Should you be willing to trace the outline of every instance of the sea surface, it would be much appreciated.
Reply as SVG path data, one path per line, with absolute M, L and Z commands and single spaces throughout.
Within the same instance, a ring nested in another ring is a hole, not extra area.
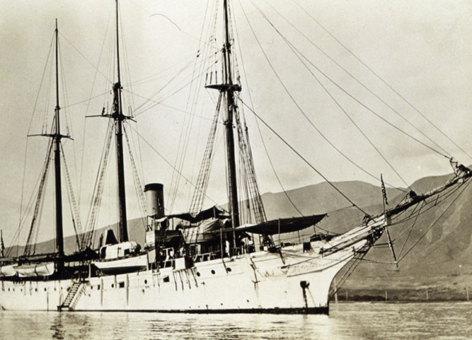
M 39 312 L 20 312 L 0 311 L 0 339 L 159 339 L 472 339 L 472 303 L 348 303 L 332 304 L 330 316 L 316 315 L 260 315 L 254 314 L 210 315 L 141 313 Z

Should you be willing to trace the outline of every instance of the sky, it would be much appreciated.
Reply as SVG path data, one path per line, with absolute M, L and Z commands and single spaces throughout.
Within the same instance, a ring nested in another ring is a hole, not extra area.
M 472 142 L 470 103 L 472 84 L 472 4 L 467 1 L 439 1 L 427 2 L 368 0 L 351 1 L 255 0 L 233 0 L 231 9 L 236 26 L 233 47 L 242 84 L 242 100 L 307 161 L 302 160 L 240 102 L 239 106 L 247 120 L 261 193 L 282 191 L 273 167 L 286 190 L 321 182 L 322 178 L 312 167 L 332 181 L 360 180 L 379 185 L 378 181 L 348 161 L 347 157 L 377 178 L 380 173 L 390 185 L 405 187 L 421 177 L 451 172 L 448 161 L 442 154 L 451 155 L 465 164 L 472 164 L 472 159 L 437 131 L 437 127 L 470 155 Z M 116 75 L 114 53 L 114 0 L 50 1 L 0 0 L 2 10 L 0 14 L 0 79 L 1 151 L 0 210 L 5 243 L 9 244 L 23 220 L 20 241 L 25 239 L 28 227 L 27 205 L 37 184 L 47 145 L 46 139 L 26 135 L 42 133 L 43 126 L 50 126 L 55 104 L 51 47 L 56 18 L 59 26 L 63 128 L 74 138 L 63 142 L 76 199 L 80 204 L 82 225 L 86 221 L 107 127 L 106 119 L 85 117 L 109 110 L 112 98 L 110 90 Z M 208 67 L 215 71 L 219 64 L 210 65 L 221 45 L 221 22 L 212 23 L 210 14 L 216 1 L 174 0 L 122 0 L 120 4 L 122 74 L 126 114 L 135 115 L 136 122 L 127 123 L 141 184 L 157 182 L 165 184 L 167 212 L 181 212 L 188 208 L 216 101 L 216 92 L 204 89 L 204 80 L 196 79 Z M 223 155 L 220 151 L 215 157 L 208 195 L 221 205 L 226 202 Z M 114 174 L 109 174 L 99 223 L 103 225 L 116 222 Z M 140 216 L 130 172 L 127 176 L 129 217 Z M 45 231 L 40 238 L 51 238 L 53 211 L 45 202 Z M 174 204 L 175 167 L 182 174 Z M 223 139 L 220 133 L 215 143 L 221 148 Z M 391 124 L 414 137 L 410 139 Z M 179 158 L 185 144 L 185 158 Z M 432 126 L 418 111 L 436 126 Z M 410 103 L 405 102 L 392 88 Z

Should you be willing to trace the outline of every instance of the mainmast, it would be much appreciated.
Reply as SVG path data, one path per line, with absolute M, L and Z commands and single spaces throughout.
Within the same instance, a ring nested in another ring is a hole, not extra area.
M 206 85 L 207 88 L 219 90 L 221 99 L 223 97 L 226 116 L 224 117 L 224 121 L 226 145 L 227 177 L 228 189 L 228 202 L 230 213 L 233 232 L 233 248 L 238 246 L 235 234 L 235 229 L 239 226 L 240 222 L 237 186 L 236 172 L 235 149 L 233 126 L 234 113 L 237 109 L 234 97 L 234 92 L 238 92 L 242 89 L 239 84 L 233 84 L 231 61 L 231 48 L 229 26 L 229 17 L 228 0 L 223 0 L 224 30 L 224 40 L 222 52 L 223 58 L 222 82 L 220 83 Z
M 56 251 L 59 259 L 58 263 L 58 271 L 62 270 L 63 264 L 64 251 L 63 236 L 63 225 L 62 202 L 61 172 L 61 142 L 62 136 L 60 132 L 60 116 L 59 93 L 59 78 L 58 55 L 58 35 L 57 18 L 56 20 L 55 38 L 56 42 L 55 60 L 56 72 L 56 96 L 55 119 L 55 131 L 52 135 L 54 146 L 54 157 L 55 179 L 55 189 L 56 193 L 55 198 L 56 202 Z
M 240 91 L 240 86 L 233 84 L 231 64 L 231 47 L 229 33 L 229 13 L 227 0 L 223 0 L 224 14 L 224 38 L 225 40 L 223 48 L 223 83 L 220 89 L 224 96 L 226 104 L 226 116 L 224 120 L 224 124 L 226 132 L 226 140 L 228 172 L 228 193 L 229 205 L 233 230 L 239 226 L 239 211 L 237 187 L 236 175 L 235 152 L 233 126 L 233 113 L 235 109 L 234 94 L 235 91 Z
M 122 92 L 120 68 L 119 29 L 119 15 L 118 0 L 116 0 L 116 39 L 117 61 L 117 81 L 113 86 L 113 111 L 111 116 L 114 120 L 115 124 L 116 146 L 118 180 L 119 200 L 119 236 L 120 242 L 124 242 L 128 241 L 127 218 L 126 202 L 125 183 L 124 164 L 123 141 L 123 120 L 130 118 L 123 115 L 122 106 Z

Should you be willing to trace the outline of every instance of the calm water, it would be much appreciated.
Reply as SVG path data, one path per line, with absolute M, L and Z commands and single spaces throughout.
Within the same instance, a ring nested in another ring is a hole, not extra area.
M 0 312 L 0 339 L 160 339 L 328 339 L 472 339 L 472 303 L 420 303 L 398 304 L 370 303 L 349 303 L 347 304 L 332 305 L 330 316 L 271 315 L 201 315 L 138 313 L 77 313 L 35 312 Z

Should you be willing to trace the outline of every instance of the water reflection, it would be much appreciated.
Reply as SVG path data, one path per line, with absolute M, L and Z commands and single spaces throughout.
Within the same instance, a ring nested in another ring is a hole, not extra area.
M 55 316 L 51 326 L 50 330 L 53 331 L 52 338 L 55 339 L 64 339 L 64 333 L 65 335 L 63 323 L 62 321 L 65 314 L 61 313 L 57 313 Z
M 472 303 L 412 303 L 408 304 L 362 303 L 348 303 L 332 308 L 330 317 L 313 315 L 256 315 L 252 314 L 212 315 L 139 313 L 25 312 L 14 312 L 0 311 L 0 339 L 86 339 L 90 340 L 115 339 L 243 339 L 409 339 L 437 338 L 448 339 L 468 339 L 472 333 Z

